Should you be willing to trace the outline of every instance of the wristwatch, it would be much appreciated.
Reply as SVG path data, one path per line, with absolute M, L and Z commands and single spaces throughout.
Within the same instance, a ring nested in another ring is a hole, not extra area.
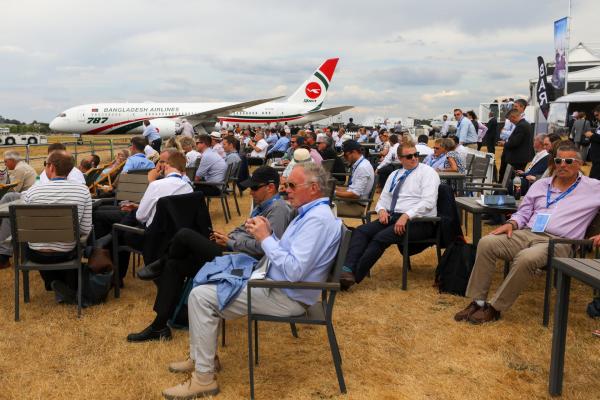
M 508 223 L 512 226 L 514 230 L 518 230 L 518 223 L 516 221 L 512 220 L 508 220 L 507 223 Z

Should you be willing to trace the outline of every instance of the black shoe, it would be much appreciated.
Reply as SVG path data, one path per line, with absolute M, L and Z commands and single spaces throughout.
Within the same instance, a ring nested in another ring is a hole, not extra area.
M 136 274 L 139 279 L 148 281 L 153 280 L 157 278 L 161 275 L 162 271 L 162 263 L 160 259 L 149 264 L 138 270 Z
M 142 342 L 156 340 L 171 340 L 172 338 L 171 330 L 167 327 L 159 330 L 154 330 L 154 328 L 150 325 L 142 331 L 138 333 L 132 333 L 127 336 L 127 342 Z
M 56 300 L 60 303 L 69 304 L 77 304 L 77 293 L 63 282 L 58 280 L 52 281 L 50 286 L 55 293 Z

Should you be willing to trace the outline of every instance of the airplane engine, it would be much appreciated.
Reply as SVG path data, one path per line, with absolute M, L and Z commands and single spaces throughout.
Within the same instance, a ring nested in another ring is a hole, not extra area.
M 154 126 L 158 128 L 161 138 L 168 138 L 174 136 L 177 128 L 179 128 L 180 122 L 178 119 L 160 118 L 149 120 Z

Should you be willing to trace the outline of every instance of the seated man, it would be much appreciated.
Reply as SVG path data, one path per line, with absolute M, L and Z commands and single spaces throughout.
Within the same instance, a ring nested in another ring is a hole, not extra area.
M 77 168 L 84 174 L 85 174 L 90 170 L 93 168 L 90 160 L 86 158 L 85 158 L 81 160 L 79 165 Z
M 164 178 L 155 180 L 149 184 L 139 204 L 131 203 L 120 204 L 120 210 L 127 214 L 119 221 L 123 224 L 132 226 L 147 227 L 152 223 L 156 210 L 156 204 L 161 197 L 190 193 L 193 191 L 191 186 L 183 178 L 185 174 L 185 166 L 186 160 L 183 154 L 175 150 L 171 150 L 167 149 L 160 155 L 164 157 L 167 156 L 166 161 L 158 166 L 164 170 Z M 129 257 L 129 252 L 123 251 L 119 253 L 120 278 L 123 279 L 127 273 Z M 123 235 L 126 239 L 119 242 L 124 242 L 134 248 L 142 249 L 143 235 Z M 103 245 L 109 245 L 110 242 L 100 239 Z
M 157 279 L 157 293 L 154 305 L 154 310 L 157 315 L 152 324 L 140 332 L 128 335 L 127 340 L 131 342 L 165 339 L 171 339 L 171 332 L 166 322 L 172 317 L 183 290 L 185 278 L 193 278 L 204 264 L 221 255 L 223 250 L 242 252 L 259 260 L 264 254 L 260 243 L 246 231 L 245 225 L 242 224 L 227 235 L 214 231 L 212 241 L 193 230 L 185 228 L 178 231 L 170 245 L 167 259 L 157 261 L 138 271 L 138 278 L 146 280 Z M 269 166 L 258 167 L 251 178 L 241 183 L 243 187 L 250 188 L 252 198 L 257 205 L 251 213 L 251 217 L 261 216 L 267 218 L 276 236 L 280 237 L 284 232 L 292 217 L 292 210 L 278 194 L 279 178 L 278 172 Z
M 155 167 L 154 163 L 146 157 L 144 150 L 147 144 L 146 138 L 142 136 L 133 136 L 130 141 L 131 145 L 129 150 L 131 155 L 128 158 L 122 171 L 124 174 L 131 170 L 147 169 L 151 169 Z
M 252 150 L 249 156 L 250 157 L 248 161 L 249 165 L 258 165 L 262 164 L 264 159 L 265 159 L 268 148 L 268 143 L 264 138 L 264 134 L 261 132 L 257 132 L 254 137 L 254 139 L 250 140 L 247 145 Z
M 90 193 L 86 186 L 66 179 L 74 165 L 73 159 L 70 154 L 62 150 L 50 152 L 46 161 L 46 165 L 44 170 L 49 181 L 35 185 L 29 190 L 23 194 L 22 198 L 26 204 L 77 204 L 80 232 L 84 236 L 90 232 L 92 224 L 92 203 Z M 76 257 L 75 243 L 55 242 L 57 243 L 41 243 L 29 244 L 26 250 L 28 258 L 32 261 L 45 264 L 71 260 Z M 65 285 L 73 290 L 77 290 L 77 283 L 78 275 L 77 270 L 54 270 L 52 271 L 39 271 L 45 283 L 46 290 L 52 289 L 58 292 L 55 285 Z
M 344 198 L 353 199 L 360 199 L 367 200 L 375 182 L 375 177 L 373 168 L 371 164 L 362 154 L 362 146 L 357 142 L 353 140 L 347 140 L 342 145 L 344 157 L 352 169 L 351 175 L 349 179 L 347 187 L 337 187 L 335 191 L 336 197 L 342 199 L 336 201 L 338 215 L 343 216 L 361 217 L 365 207 L 364 204 L 343 201 Z
M 338 249 L 341 235 L 341 222 L 332 215 L 326 195 L 329 176 L 321 167 L 311 164 L 297 164 L 290 175 L 287 187 L 288 199 L 298 211 L 298 215 L 290 224 L 280 239 L 274 235 L 267 219 L 259 216 L 247 221 L 246 228 L 262 246 L 268 266 L 265 279 L 295 282 L 299 281 L 322 282 L 326 281 Z M 191 378 L 186 382 L 163 391 L 165 398 L 180 399 L 218 393 L 218 387 L 215 377 L 215 359 L 217 347 L 218 329 L 220 318 L 233 319 L 245 316 L 247 312 L 247 286 L 221 311 L 219 307 L 216 285 L 206 284 L 195 287 L 190 294 L 188 301 L 190 329 L 190 359 L 170 365 L 170 370 L 176 372 L 192 372 Z M 303 315 L 308 307 L 316 303 L 320 297 L 320 291 L 312 290 L 266 289 L 253 289 L 252 294 L 252 312 L 281 316 Z
M 426 155 L 426 156 L 430 155 L 434 153 L 434 150 L 430 147 L 428 146 L 429 136 L 424 134 L 419 136 L 417 139 L 418 141 L 416 148 L 420 155 Z
M 533 159 L 526 165 L 525 170 L 516 170 L 515 174 L 523 178 L 522 180 L 521 193 L 526 194 L 532 183 L 542 177 L 548 166 L 548 161 L 550 156 L 544 145 L 544 140 L 547 135 L 543 134 L 539 134 L 534 137 L 533 147 L 536 153 Z
M 586 177 L 579 170 L 583 161 L 577 148 L 573 143 L 565 143 L 558 148 L 555 160 L 556 168 L 554 177 L 544 178 L 533 184 L 524 198 L 517 212 L 513 214 L 508 222 L 481 239 L 477 247 L 477 255 L 466 292 L 473 300 L 466 308 L 455 315 L 455 321 L 467 320 L 472 323 L 477 324 L 494 321 L 500 318 L 502 312 L 507 311 L 517 299 L 521 292 L 528 287 L 532 279 L 547 264 L 548 241 L 552 238 L 582 239 L 588 226 L 600 209 L 600 197 L 596 195 L 600 190 L 600 181 Z M 512 261 L 510 271 L 490 301 L 486 302 L 496 266 L 497 259 Z M 570 246 L 566 244 L 557 244 L 554 251 L 555 257 L 568 257 Z M 592 237 L 595 246 L 600 246 L 600 235 Z
M 398 135 L 395 134 L 390 136 L 388 141 L 390 145 L 390 147 L 388 151 L 376 168 L 376 173 L 378 176 L 378 185 L 382 188 L 387 180 L 389 176 L 397 167 L 398 162 L 397 153 L 399 142 Z
M 211 148 L 211 137 L 207 135 L 200 135 L 197 140 L 197 149 L 202 155 L 201 160 L 195 175 L 195 182 L 199 182 L 220 183 L 224 180 L 227 169 L 227 162 Z M 201 191 L 206 195 L 219 195 L 220 192 L 218 188 L 209 186 L 202 186 Z
M 443 141 L 442 138 L 439 138 L 434 141 L 433 153 L 427 156 L 423 161 L 423 163 L 435 169 L 443 169 L 446 162 L 446 153 L 442 145 Z
M 349 251 L 340 278 L 342 288 L 347 289 L 362 280 L 388 247 L 393 244 L 400 243 L 406 230 L 406 225 L 410 219 L 417 217 L 428 217 L 437 216 L 437 207 L 438 187 L 441 181 L 436 171 L 430 167 L 420 163 L 414 145 L 405 145 L 401 143 L 398 148 L 398 156 L 403 168 L 391 174 L 385 184 L 375 208 L 378 214 L 378 220 L 361 226 L 353 231 Z M 434 226 L 429 223 L 416 223 L 411 225 L 410 238 L 415 240 L 430 237 L 434 234 Z
M 12 190 L 15 192 L 23 192 L 27 190 L 35 184 L 37 173 L 31 166 L 21 159 L 20 153 L 16 151 L 6 151 L 4 154 L 4 162 L 9 172 L 10 182 L 18 184 Z
M 282 132 L 279 138 L 274 144 L 272 148 L 268 151 L 267 155 L 273 158 L 280 158 L 284 155 L 288 148 L 290 140 L 287 135 L 289 133 L 289 129 Z
M 84 175 L 80 170 L 76 168 L 72 168 L 68 174 L 67 179 L 72 182 L 80 183 L 84 185 L 86 184 Z M 53 143 L 48 145 L 47 151 L 49 155 L 53 151 L 59 150 L 66 151 L 66 146 L 61 143 Z M 45 168 L 41 173 L 39 177 L 39 183 L 48 183 L 49 179 L 46 174 Z

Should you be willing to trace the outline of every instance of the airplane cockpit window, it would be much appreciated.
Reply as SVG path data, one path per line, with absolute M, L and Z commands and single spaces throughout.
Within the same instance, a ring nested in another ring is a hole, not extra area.
M 56 116 L 62 118 L 65 117 L 66 117 L 66 113 L 61 113 Z

